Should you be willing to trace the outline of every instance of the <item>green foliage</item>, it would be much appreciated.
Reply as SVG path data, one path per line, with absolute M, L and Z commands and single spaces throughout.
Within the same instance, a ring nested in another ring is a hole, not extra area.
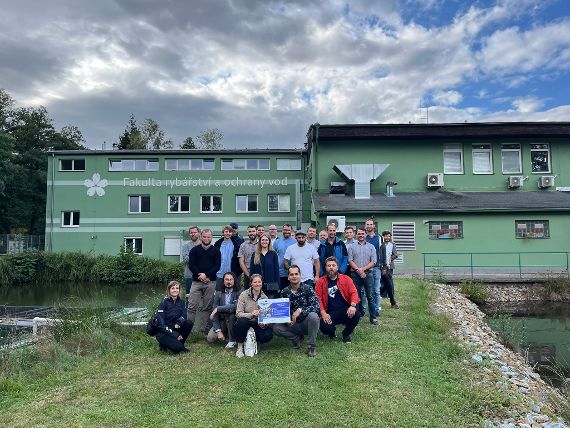
M 544 284 L 545 290 L 547 297 L 551 297 L 555 295 L 570 293 L 570 279 L 566 277 L 558 276 L 548 277 Z
M 171 139 L 167 138 L 164 131 L 154 119 L 146 118 L 140 128 L 137 124 L 134 114 L 131 114 L 127 125 L 123 133 L 119 136 L 119 140 L 115 147 L 119 150 L 146 150 L 173 149 L 173 143 Z
M 207 129 L 201 132 L 196 138 L 197 139 L 199 148 L 208 150 L 212 150 L 221 149 L 223 146 L 223 142 L 224 134 L 217 128 L 210 128 L 212 129 Z
M 180 280 L 183 276 L 183 263 L 173 263 L 136 255 L 132 250 L 122 248 L 116 256 L 105 255 L 93 256 L 87 253 L 75 252 L 48 253 L 37 250 L 27 250 L 21 253 L 10 254 L 0 259 L 0 285 L 39 284 L 53 284 L 69 282 L 87 283 L 91 282 L 113 284 L 144 283 L 163 283 L 175 279 Z
M 187 137 L 183 142 L 180 147 L 182 149 L 197 149 L 196 145 L 194 142 L 192 137 Z
M 488 317 L 487 322 L 498 335 L 500 342 L 511 349 L 516 351 L 520 350 L 522 344 L 527 342 L 527 335 L 526 326 L 522 320 L 514 318 L 509 314 L 495 314 Z
M 461 292 L 466 296 L 472 301 L 477 304 L 481 304 L 487 301 L 488 297 L 488 293 L 485 287 L 481 284 L 476 282 L 470 281 L 462 281 L 459 285 Z
M 433 282 L 445 284 L 448 280 L 445 274 L 444 269 L 438 262 L 438 265 L 431 268 L 431 277 Z

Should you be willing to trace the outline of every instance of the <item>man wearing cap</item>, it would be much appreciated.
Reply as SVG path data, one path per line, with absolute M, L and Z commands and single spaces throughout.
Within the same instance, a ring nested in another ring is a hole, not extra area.
M 319 256 L 314 246 L 310 245 L 306 245 L 306 232 L 303 230 L 298 230 L 295 235 L 296 242 L 298 243 L 287 248 L 284 258 L 284 267 L 287 269 L 293 265 L 299 266 L 301 273 L 301 282 L 314 288 L 314 285 L 320 271 L 320 267 Z
M 288 247 L 296 244 L 296 240 L 291 237 L 292 229 L 291 224 L 285 223 L 282 227 L 282 236 L 276 239 L 273 245 L 274 250 L 277 252 L 278 256 L 279 265 L 280 283 L 280 289 L 282 289 L 289 285 L 288 278 L 288 274 L 287 270 L 284 265 L 284 261 L 285 253 Z
M 230 223 L 230 228 L 231 226 L 232 230 L 234 236 L 237 236 L 241 237 L 239 238 L 243 241 L 243 237 L 242 239 L 241 236 L 239 236 L 239 229 L 239 225 L 236 223 Z
M 191 226 L 188 231 L 190 237 L 190 241 L 184 244 L 182 249 L 182 253 L 184 265 L 184 281 L 185 285 L 186 297 L 188 298 L 189 293 L 191 287 L 193 274 L 188 265 L 189 259 L 189 254 L 191 249 L 195 246 L 201 244 L 200 237 L 200 229 L 196 226 Z
M 244 289 L 248 289 L 250 285 L 249 283 L 250 271 L 250 264 L 252 256 L 255 252 L 258 243 L 258 239 L 255 225 L 249 225 L 247 228 L 248 239 L 246 240 L 240 245 L 238 253 L 239 264 L 244 274 Z

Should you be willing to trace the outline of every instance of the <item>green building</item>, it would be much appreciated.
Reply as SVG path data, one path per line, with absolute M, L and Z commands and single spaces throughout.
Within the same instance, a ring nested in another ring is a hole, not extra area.
M 390 230 L 401 254 L 396 270 L 405 273 L 429 274 L 443 268 L 451 275 L 505 275 L 567 271 L 570 248 L 570 123 L 534 123 L 412 124 L 384 125 L 313 125 L 309 127 L 305 149 L 227 150 L 211 151 L 189 150 L 150 151 L 57 151 L 49 155 L 46 249 L 51 251 L 78 250 L 100 253 L 116 253 L 121 245 L 132 246 L 136 252 L 152 257 L 176 260 L 190 224 L 210 228 L 219 236 L 222 226 L 232 222 L 239 223 L 242 236 L 248 224 L 279 225 L 290 223 L 297 228 L 312 224 L 321 229 L 334 220 L 342 231 L 345 225 L 359 225 L 372 216 L 379 231 Z
M 132 247 L 136 253 L 160 259 L 178 260 L 183 241 L 188 238 L 187 231 L 190 225 L 212 229 L 215 235 L 220 235 L 223 226 L 233 222 L 238 223 L 243 235 L 248 224 L 262 225 L 290 223 L 296 227 L 300 226 L 304 215 L 308 220 L 309 212 L 303 213 L 303 204 L 305 159 L 303 150 L 227 150 L 219 151 L 179 150 L 157 151 L 87 151 L 59 151 L 50 153 L 48 173 L 46 221 L 46 250 L 51 251 L 78 250 L 99 254 L 117 254 L 121 245 Z

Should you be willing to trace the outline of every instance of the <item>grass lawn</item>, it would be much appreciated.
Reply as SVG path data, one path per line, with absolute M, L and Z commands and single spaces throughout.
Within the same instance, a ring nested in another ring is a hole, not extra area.
M 156 342 L 141 331 L 136 339 L 120 343 L 109 350 L 97 350 L 62 367 L 47 367 L 48 376 L 13 375 L 0 372 L 0 419 L 6 427 L 61 426 L 142 427 L 146 426 L 279 427 L 328 427 L 347 426 L 353 427 L 392 426 L 411 427 L 480 426 L 483 416 L 501 411 L 502 405 L 508 404 L 508 398 L 497 393 L 481 390 L 471 385 L 472 369 L 464 363 L 465 354 L 446 338 L 447 321 L 428 312 L 429 290 L 420 281 L 397 279 L 396 286 L 400 310 L 391 309 L 384 300 L 379 326 L 372 326 L 365 317 L 356 330 L 350 345 L 318 335 L 316 358 L 307 358 L 305 347 L 297 351 L 283 338 L 275 338 L 268 344 L 262 345 L 257 357 L 237 359 L 233 352 L 225 352 L 222 345 L 209 345 L 195 334 L 189 340 L 190 353 L 173 356 L 159 352 Z

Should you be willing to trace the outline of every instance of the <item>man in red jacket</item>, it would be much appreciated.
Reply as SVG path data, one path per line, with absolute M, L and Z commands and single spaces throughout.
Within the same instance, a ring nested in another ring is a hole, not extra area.
M 325 259 L 325 267 L 326 275 L 322 276 L 317 282 L 315 289 L 316 294 L 319 301 L 321 317 L 320 324 L 320 328 L 322 332 L 332 338 L 336 336 L 336 325 L 341 324 L 346 325 L 342 333 L 344 343 L 351 343 L 351 335 L 360 320 L 360 315 L 356 307 L 360 301 L 356 288 L 351 278 L 338 272 L 338 260 L 332 256 Z

